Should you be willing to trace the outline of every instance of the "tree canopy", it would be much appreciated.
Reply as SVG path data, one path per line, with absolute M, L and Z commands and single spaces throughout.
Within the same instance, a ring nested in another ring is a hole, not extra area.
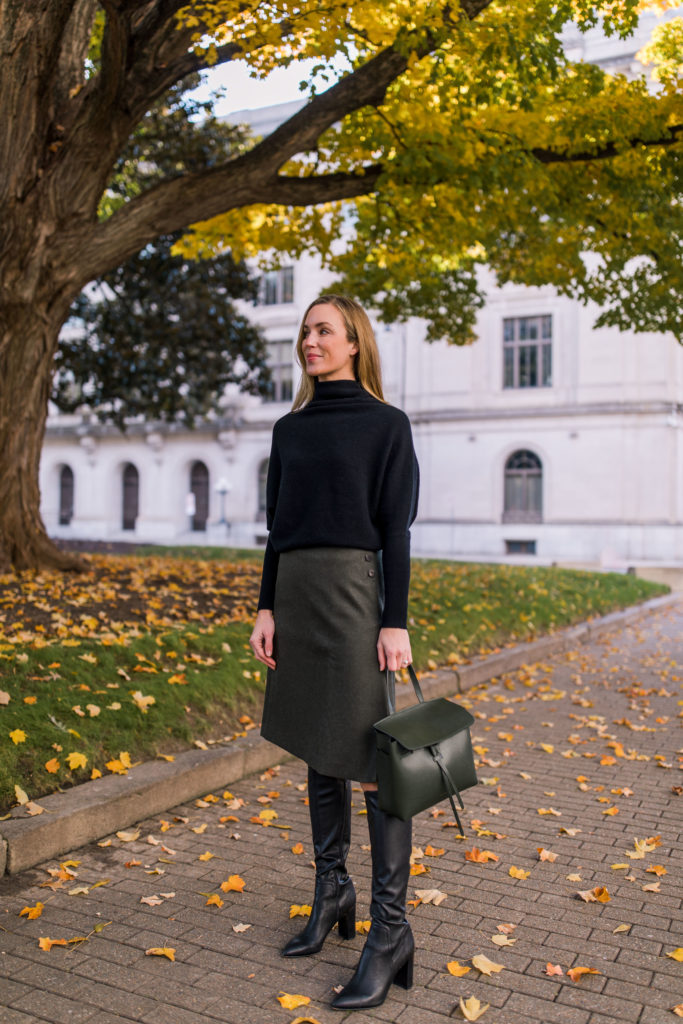
M 671 330 L 680 338 L 682 139 L 681 20 L 671 19 L 647 53 L 658 69 L 654 88 L 566 58 L 562 34 L 566 23 L 627 36 L 643 10 L 673 6 L 666 0 L 540 0 L 370 0 L 322 5 L 309 0 L 60 0 L 39 4 L 4 0 L 0 11 L 0 565 L 75 565 L 50 543 L 39 515 L 38 471 L 59 332 L 77 295 L 88 282 L 121 265 L 156 239 L 196 226 L 185 244 L 185 255 L 230 251 L 235 260 L 263 251 L 316 252 L 339 274 L 345 287 L 390 319 L 418 313 L 429 319 L 431 336 L 470 341 L 479 294 L 477 268 L 487 263 L 502 281 L 555 285 L 562 292 L 601 303 L 601 321 L 644 330 Z M 175 85 L 209 66 L 244 59 L 255 75 L 313 57 L 320 72 L 308 86 L 304 106 L 263 139 L 240 140 L 226 158 L 200 146 L 191 165 L 169 166 L 160 152 L 153 177 L 138 190 L 116 187 L 121 158 L 150 108 Z M 338 244 L 342 224 L 349 229 L 347 245 Z

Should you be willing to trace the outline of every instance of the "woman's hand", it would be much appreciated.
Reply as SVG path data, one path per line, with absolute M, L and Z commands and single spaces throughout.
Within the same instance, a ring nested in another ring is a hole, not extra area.
M 380 630 L 377 647 L 380 672 L 386 670 L 395 671 L 405 667 L 412 662 L 412 655 L 408 631 L 400 628 L 391 628 L 385 627 Z
M 249 643 L 256 658 L 273 670 L 277 666 L 273 656 L 273 641 L 275 630 L 275 625 L 272 611 L 267 609 L 261 609 L 257 613 L 254 629 L 250 637 Z

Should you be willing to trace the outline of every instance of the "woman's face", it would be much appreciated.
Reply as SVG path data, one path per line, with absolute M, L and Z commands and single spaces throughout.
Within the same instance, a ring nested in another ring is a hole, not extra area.
M 306 372 L 322 381 L 355 379 L 353 357 L 358 351 L 358 345 L 348 339 L 342 314 L 334 305 L 327 303 L 314 305 L 309 311 L 304 322 L 302 348 Z

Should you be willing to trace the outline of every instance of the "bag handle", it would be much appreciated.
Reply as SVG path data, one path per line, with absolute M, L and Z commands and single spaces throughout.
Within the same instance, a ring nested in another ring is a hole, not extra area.
M 385 673 L 386 685 L 387 703 L 390 714 L 394 714 L 396 710 L 395 701 L 395 672 L 386 669 Z M 415 693 L 419 703 L 425 702 L 418 678 L 411 663 L 407 668 Z
M 431 756 L 441 772 L 447 794 L 460 834 L 465 835 L 457 809 L 453 798 L 456 797 L 462 810 L 464 806 L 460 793 L 453 780 L 444 761 L 438 744 L 434 744 L 427 747 Z M 395 713 L 395 672 L 387 669 L 385 673 L 387 701 L 390 715 Z M 425 703 L 423 694 L 416 674 L 411 664 L 407 666 L 414 690 L 419 703 Z

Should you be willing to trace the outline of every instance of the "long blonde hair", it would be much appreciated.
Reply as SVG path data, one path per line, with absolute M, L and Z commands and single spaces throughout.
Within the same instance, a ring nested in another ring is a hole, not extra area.
M 314 394 L 314 378 L 306 372 L 303 351 L 304 328 L 307 317 L 311 309 L 318 305 L 325 304 L 333 305 L 342 315 L 348 340 L 357 344 L 358 350 L 353 359 L 354 375 L 361 386 L 376 398 L 384 402 L 379 351 L 371 324 L 363 307 L 353 299 L 344 295 L 328 294 L 316 298 L 305 311 L 299 331 L 296 346 L 297 361 L 302 370 L 302 376 L 291 410 L 296 411 L 310 402 Z

